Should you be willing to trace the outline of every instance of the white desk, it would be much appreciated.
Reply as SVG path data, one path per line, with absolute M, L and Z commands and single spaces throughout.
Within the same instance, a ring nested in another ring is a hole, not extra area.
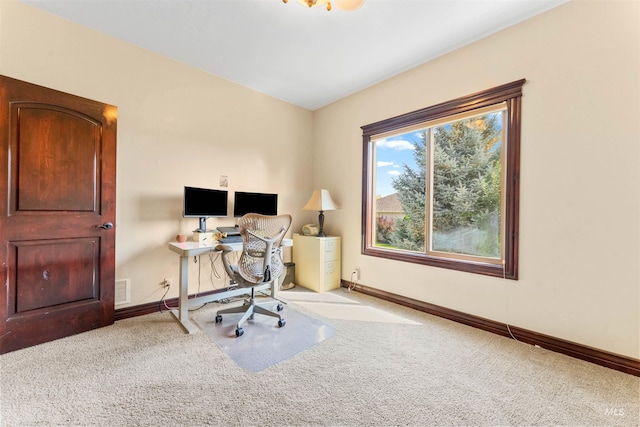
M 181 256 L 180 272 L 179 308 L 171 311 L 186 332 L 190 334 L 199 330 L 188 318 L 188 310 L 190 304 L 196 305 L 241 295 L 248 294 L 249 288 L 230 288 L 216 293 L 190 299 L 188 297 L 188 272 L 189 258 L 216 251 L 216 245 L 208 246 L 203 245 L 198 242 L 187 241 L 182 243 L 174 242 L 169 242 L 169 249 Z M 256 292 L 271 288 L 271 297 L 276 299 L 279 283 L 276 277 L 272 282 L 256 287 Z M 242 243 L 232 243 L 227 245 L 238 251 L 242 251 Z M 293 246 L 292 239 L 283 239 L 281 246 Z

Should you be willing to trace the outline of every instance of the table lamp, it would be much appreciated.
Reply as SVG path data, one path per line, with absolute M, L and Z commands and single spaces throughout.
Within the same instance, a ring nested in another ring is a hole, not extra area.
M 314 210 L 319 211 L 319 228 L 318 237 L 327 237 L 323 230 L 324 218 L 324 211 L 333 210 L 339 209 L 338 208 L 335 203 L 330 196 L 329 191 L 325 189 L 315 190 L 314 191 L 310 199 L 307 203 L 301 210 Z

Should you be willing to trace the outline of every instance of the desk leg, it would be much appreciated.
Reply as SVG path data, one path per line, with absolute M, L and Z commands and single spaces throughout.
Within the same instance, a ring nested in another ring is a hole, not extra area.
M 189 305 L 188 296 L 188 267 L 189 257 L 181 257 L 180 270 L 180 281 L 179 304 L 178 310 L 171 310 L 172 313 L 180 323 L 185 332 L 191 334 L 199 330 L 195 325 L 191 323 L 188 317 L 188 309 Z
M 286 304 L 290 303 L 286 300 L 279 296 L 279 279 L 275 279 L 277 280 L 272 281 L 270 286 L 271 290 L 270 295 L 273 300 L 277 303 L 279 304 L 281 303 Z

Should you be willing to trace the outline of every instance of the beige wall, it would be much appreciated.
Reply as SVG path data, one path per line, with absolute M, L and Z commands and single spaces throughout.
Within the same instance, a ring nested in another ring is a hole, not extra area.
M 639 2 L 635 1 L 574 1 L 314 112 L 314 183 L 329 189 L 342 210 L 327 213 L 327 229 L 343 237 L 343 278 L 348 279 L 353 267 L 360 267 L 362 284 L 627 356 L 640 358 L 640 229 L 640 179 L 638 174 L 640 155 L 640 63 Z M 360 126 L 523 78 L 528 79 L 523 89 L 520 224 L 520 281 L 511 281 L 363 256 L 360 252 L 361 169 L 362 147 Z
M 197 226 L 197 219 L 182 219 L 182 193 L 184 184 L 219 189 L 219 175 L 229 176 L 229 190 L 278 192 L 280 211 L 296 214 L 294 226 L 298 230 L 306 219 L 297 218 L 311 191 L 311 155 L 312 113 L 305 110 L 63 20 L 12 0 L 0 0 L 0 74 L 115 105 L 118 109 L 116 279 L 132 279 L 132 305 L 160 300 L 163 290 L 159 284 L 166 276 L 178 284 L 179 258 L 167 249 L 167 243 L 179 232 L 191 233 Z M 203 256 L 201 265 L 190 263 L 190 294 L 223 286 L 226 280 L 212 276 L 208 258 Z M 233 225 L 234 219 L 209 219 L 208 226 Z M 201 285 L 198 289 L 198 268 L 201 268 Z M 177 285 L 168 296 L 177 297 Z
M 313 188 L 328 188 L 342 209 L 325 213 L 326 232 L 342 235 L 343 278 L 349 279 L 351 268 L 360 267 L 363 284 L 627 356 L 640 358 L 640 178 L 637 170 L 640 162 L 640 64 L 639 3 L 635 1 L 574 1 L 312 113 L 64 21 L 11 0 L 0 0 L 0 74 L 10 76 L 119 106 L 118 140 L 117 279 L 132 278 L 134 305 L 160 299 L 159 281 L 170 275 L 177 281 L 178 259 L 165 248 L 174 234 L 195 228 L 195 222 L 180 217 L 182 185 L 217 186 L 219 175 L 229 175 L 231 189 L 280 192 L 282 210 L 295 214 L 294 230 L 316 218 L 312 213 L 299 211 Z M 520 281 L 510 281 L 362 256 L 360 252 L 361 126 L 524 77 L 520 235 Z M 210 267 L 203 265 L 202 291 L 222 284 L 219 278 L 209 282 Z M 255 155 L 233 166 L 223 159 L 249 152 Z M 192 292 L 196 291 L 197 265 L 191 265 Z M 282 151 L 287 152 L 287 163 L 277 161 Z

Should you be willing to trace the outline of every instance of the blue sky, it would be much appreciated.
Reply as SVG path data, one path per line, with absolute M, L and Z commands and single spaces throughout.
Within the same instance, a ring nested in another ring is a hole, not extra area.
M 395 192 L 391 184 L 393 179 L 402 172 L 402 164 L 404 163 L 415 169 L 417 166 L 414 160 L 414 148 L 413 141 L 419 140 L 419 132 L 412 132 L 405 134 L 376 141 L 376 157 L 377 161 L 376 168 L 376 195 L 386 196 Z
M 424 129 L 418 131 L 414 131 L 384 139 L 376 140 L 376 194 L 383 197 L 394 193 L 395 191 L 392 186 L 392 179 L 398 176 L 402 171 L 402 163 L 406 164 L 411 168 L 415 170 L 417 167 L 414 157 L 415 142 L 420 140 L 420 135 Z M 486 114 L 487 118 L 493 116 L 498 117 L 506 111 L 503 109 L 498 112 L 493 112 Z M 437 133 L 440 128 L 445 128 L 450 129 L 451 124 L 444 124 L 433 128 L 433 132 Z M 498 119 L 496 125 L 499 130 L 502 128 L 502 120 Z M 492 147 L 492 149 L 499 149 L 501 146 L 501 140 Z M 476 117 L 464 120 L 472 120 L 484 117 L 481 115 Z

